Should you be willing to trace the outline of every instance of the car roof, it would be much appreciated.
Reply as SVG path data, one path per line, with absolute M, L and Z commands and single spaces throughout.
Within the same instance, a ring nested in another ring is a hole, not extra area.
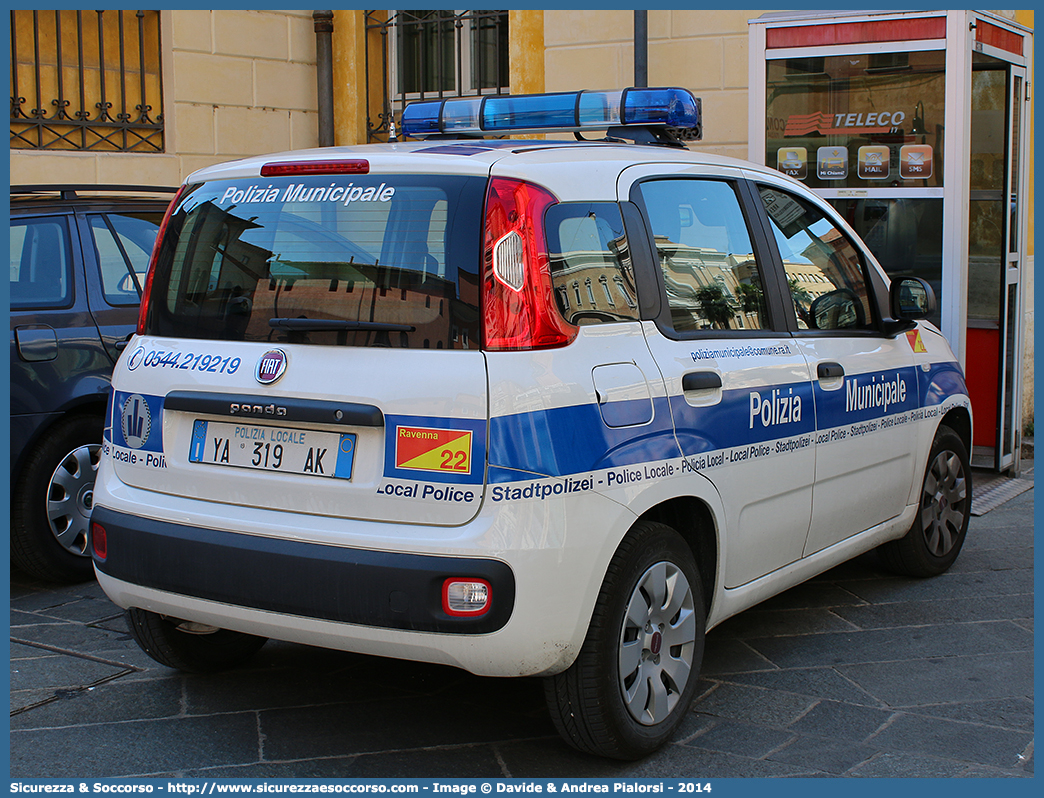
M 89 207 L 139 205 L 168 205 L 177 187 L 129 185 L 58 184 L 11 185 L 10 190 L 11 211 L 66 209 L 72 207 Z
M 430 173 L 487 175 L 493 163 L 515 160 L 536 163 L 618 162 L 621 167 L 638 163 L 671 162 L 775 172 L 746 161 L 683 147 L 591 141 L 512 139 L 430 139 L 421 141 L 320 148 L 285 152 L 253 157 L 203 168 L 188 176 L 186 183 L 259 177 L 262 166 L 273 163 L 303 163 L 327 160 L 366 159 L 381 173 Z

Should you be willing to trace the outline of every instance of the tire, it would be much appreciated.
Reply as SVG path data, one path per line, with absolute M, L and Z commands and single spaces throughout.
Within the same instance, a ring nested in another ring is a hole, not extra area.
M 632 760 L 653 752 L 667 741 L 684 718 L 694 695 L 704 648 L 705 618 L 701 580 L 691 550 L 677 532 L 663 524 L 639 521 L 623 541 L 607 569 L 584 644 L 574 664 L 565 672 L 545 679 L 545 697 L 552 720 L 562 737 L 577 750 L 615 759 Z
M 103 423 L 101 417 L 79 415 L 57 422 L 35 446 L 26 459 L 22 472 L 16 478 L 11 510 L 11 561 L 25 573 L 46 581 L 74 583 L 91 579 L 94 575 L 88 544 L 88 528 L 101 443 Z
M 171 619 L 153 612 L 132 607 L 126 613 L 127 626 L 132 636 L 145 653 L 160 664 L 179 670 L 194 673 L 208 673 L 232 668 L 248 660 L 268 641 L 264 638 L 229 630 L 217 629 Z
M 970 517 L 972 498 L 972 480 L 967 450 L 961 438 L 949 427 L 941 426 L 935 436 L 923 479 L 918 512 L 912 527 L 903 538 L 883 544 L 878 550 L 882 561 L 888 569 L 898 574 L 915 577 L 927 577 L 939 575 L 949 569 L 956 559 L 964 543 Z

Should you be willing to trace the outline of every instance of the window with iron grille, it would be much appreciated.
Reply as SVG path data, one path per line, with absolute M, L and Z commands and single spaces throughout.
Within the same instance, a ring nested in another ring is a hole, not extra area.
M 10 19 L 11 148 L 149 153 L 164 151 L 159 10 L 60 11 L 11 10 Z
M 380 69 L 380 82 L 375 81 L 372 74 L 367 75 L 367 88 L 380 86 L 381 97 L 369 97 L 368 135 L 370 140 L 385 139 L 389 133 L 389 123 L 397 118 L 406 102 L 424 98 L 508 93 L 508 12 L 500 10 L 411 10 L 367 11 L 367 70 Z

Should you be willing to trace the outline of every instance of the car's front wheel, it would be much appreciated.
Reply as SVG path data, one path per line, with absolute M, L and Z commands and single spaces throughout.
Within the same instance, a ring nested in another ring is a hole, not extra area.
M 568 671 L 545 679 L 545 694 L 551 716 L 562 737 L 579 750 L 616 759 L 637 759 L 664 745 L 682 721 L 694 695 L 704 648 L 705 616 L 700 577 L 692 552 L 678 533 L 663 524 L 639 521 L 621 544 L 607 570 L 588 632 L 579 656 Z
M 941 426 L 934 439 L 922 484 L 918 513 L 910 530 L 903 538 L 883 544 L 878 550 L 883 563 L 891 570 L 899 574 L 918 577 L 934 576 L 947 571 L 956 559 L 964 543 L 970 518 L 972 497 L 971 471 L 966 447 L 956 432 L 946 426 Z
M 140 608 L 130 608 L 126 614 L 127 625 L 132 636 L 145 653 L 162 665 L 187 672 L 202 673 L 224 670 L 243 663 L 255 654 L 266 642 L 266 638 L 169 618 Z

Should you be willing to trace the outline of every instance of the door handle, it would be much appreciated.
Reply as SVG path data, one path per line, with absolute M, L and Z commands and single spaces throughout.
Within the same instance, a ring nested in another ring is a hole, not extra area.
M 683 375 L 682 380 L 682 385 L 683 391 L 692 391 L 714 389 L 722 388 L 722 383 L 720 375 L 714 372 L 691 372 Z
M 820 362 L 817 367 L 817 373 L 818 379 L 826 379 L 839 378 L 845 375 L 844 369 L 839 363 L 831 362 Z

